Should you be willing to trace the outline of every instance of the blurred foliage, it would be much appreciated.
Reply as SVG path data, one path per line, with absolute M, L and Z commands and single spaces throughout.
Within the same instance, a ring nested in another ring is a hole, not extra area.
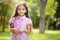
M 0 0 L 0 24 L 2 24 L 3 16 L 5 13 L 5 20 L 7 25 L 8 23 L 8 22 L 13 12 L 14 8 L 16 4 L 17 3 L 21 1 L 22 0 L 7 0 L 3 1 L 5 0 Z M 39 6 L 38 4 L 39 0 L 24 0 L 27 2 L 29 10 L 29 14 L 31 18 L 33 23 L 33 27 L 36 28 L 40 27 L 39 26 L 40 15 L 40 11 Z M 53 23 L 54 19 L 54 15 L 56 14 L 57 6 L 59 5 L 58 2 L 59 1 L 53 0 L 47 0 L 47 4 L 45 10 L 45 19 L 47 22 L 49 18 L 49 23 L 48 21 L 49 25 Z M 59 15 L 59 14 L 58 13 L 58 15 Z M 57 16 L 56 15 L 56 17 L 57 17 Z M 51 19 L 52 19 L 52 20 L 51 21 Z

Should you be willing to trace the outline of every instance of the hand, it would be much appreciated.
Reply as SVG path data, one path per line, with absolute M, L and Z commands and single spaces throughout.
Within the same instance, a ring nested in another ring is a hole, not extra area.
M 18 29 L 19 34 L 20 33 L 23 33 L 25 31 L 21 29 Z
M 18 28 L 14 30 L 15 32 L 15 34 L 20 34 L 24 32 L 24 30 Z
M 14 32 L 16 35 L 20 33 L 19 32 L 16 28 L 14 31 Z

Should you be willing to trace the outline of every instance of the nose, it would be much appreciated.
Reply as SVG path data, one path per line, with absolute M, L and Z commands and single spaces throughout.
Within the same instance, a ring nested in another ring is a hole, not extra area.
M 20 10 L 20 12 L 23 12 L 23 10 Z
M 24 12 L 22 11 L 24 10 L 20 10 L 20 13 Z

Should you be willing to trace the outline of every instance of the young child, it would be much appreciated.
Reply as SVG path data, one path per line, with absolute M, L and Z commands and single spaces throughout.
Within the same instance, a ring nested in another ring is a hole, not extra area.
M 21 3 L 17 4 L 15 9 L 13 17 L 9 20 L 9 22 L 10 28 L 9 26 L 10 32 L 12 32 L 11 40 L 28 40 L 28 33 L 30 33 L 32 29 L 32 22 L 28 15 L 28 8 L 25 2 L 19 2 Z

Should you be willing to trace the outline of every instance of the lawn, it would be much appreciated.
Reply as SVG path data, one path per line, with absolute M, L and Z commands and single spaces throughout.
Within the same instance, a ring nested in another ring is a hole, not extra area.
M 55 30 L 57 31 L 49 30 L 44 32 L 46 33 L 42 34 L 39 34 L 39 30 L 38 29 L 34 29 L 32 33 L 30 34 L 29 35 L 29 39 L 32 40 L 60 40 L 60 30 Z M 11 35 L 8 29 L 6 29 L 5 32 L 0 32 L 0 40 L 10 40 L 10 37 Z

